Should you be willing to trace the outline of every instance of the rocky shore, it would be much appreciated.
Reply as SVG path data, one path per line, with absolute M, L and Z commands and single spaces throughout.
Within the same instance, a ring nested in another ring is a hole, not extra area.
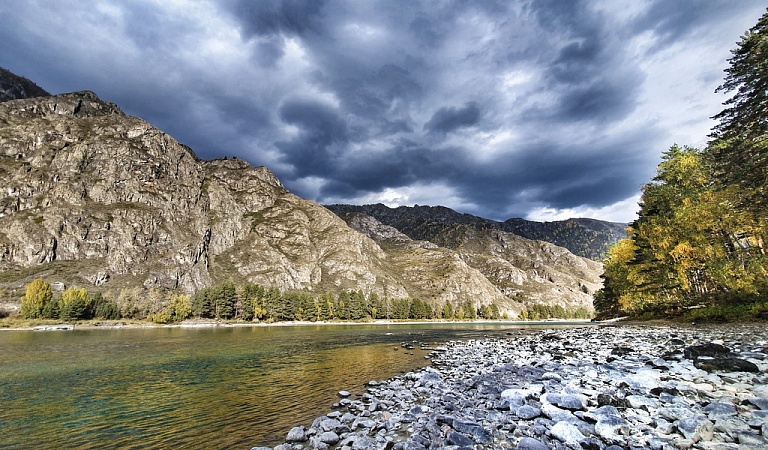
M 442 448 L 465 449 L 670 449 L 689 448 L 711 450 L 768 448 L 768 332 L 763 325 L 730 325 L 726 326 L 597 326 L 538 331 L 520 330 L 480 340 L 450 343 L 432 352 L 433 366 L 381 382 L 371 381 L 365 394 L 355 397 L 340 391 L 341 399 L 327 415 L 317 418 L 310 426 L 295 426 L 274 450 L 326 449 L 397 449 L 412 450 Z

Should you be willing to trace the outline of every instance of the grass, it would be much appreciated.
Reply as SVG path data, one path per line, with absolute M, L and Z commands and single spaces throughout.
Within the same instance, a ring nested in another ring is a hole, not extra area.
M 725 304 L 714 304 L 704 305 L 698 308 L 682 309 L 649 310 L 630 316 L 630 320 L 645 321 L 662 319 L 678 322 L 719 323 L 739 323 L 768 321 L 768 301 L 756 301 L 752 302 Z

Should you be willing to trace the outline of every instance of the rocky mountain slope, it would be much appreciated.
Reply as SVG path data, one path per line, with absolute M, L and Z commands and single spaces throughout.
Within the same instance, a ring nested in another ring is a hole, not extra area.
M 37 97 L 51 95 L 30 80 L 26 78 L 17 75 L 1 67 L 0 68 L 0 102 L 11 100 Z
M 194 291 L 222 280 L 249 281 L 286 290 L 337 292 L 344 289 L 357 289 L 391 297 L 420 297 L 435 303 L 470 299 L 479 305 L 495 302 L 504 310 L 514 314 L 523 306 L 502 294 L 488 279 L 453 252 L 443 248 L 414 248 L 409 252 L 388 253 L 373 240 L 356 231 L 327 209 L 289 193 L 269 170 L 234 159 L 200 161 L 191 150 L 141 119 L 124 115 L 116 105 L 101 100 L 91 92 L 0 102 L 0 289 L 17 290 L 33 277 L 107 290 L 138 286 Z
M 574 254 L 602 262 L 612 244 L 625 236 L 627 224 L 610 222 L 584 218 L 568 219 L 563 221 L 543 222 L 531 221 L 519 218 L 514 218 L 501 222 L 461 213 L 442 206 L 422 206 L 390 208 L 380 203 L 372 205 L 328 205 L 327 207 L 341 216 L 353 212 L 359 212 L 374 217 L 383 223 L 394 227 L 414 239 L 425 239 L 427 235 L 434 237 L 434 232 L 429 230 L 441 223 L 449 228 L 453 225 L 465 225 L 480 230 L 493 229 L 511 233 L 529 239 L 545 241 L 566 248 Z
M 507 297 L 525 304 L 560 305 L 567 309 L 587 308 L 591 310 L 592 295 L 600 286 L 601 263 L 575 255 L 566 249 L 546 242 L 527 239 L 498 229 L 477 227 L 466 223 L 448 223 L 437 221 L 423 221 L 414 229 L 402 228 L 420 239 L 416 241 L 393 226 L 383 224 L 376 218 L 360 212 L 353 211 L 340 215 L 352 227 L 370 236 L 392 255 L 410 255 L 420 251 L 422 257 L 433 251 L 439 250 L 448 251 L 485 276 L 502 293 Z M 332 210 L 340 213 L 340 208 L 333 206 Z

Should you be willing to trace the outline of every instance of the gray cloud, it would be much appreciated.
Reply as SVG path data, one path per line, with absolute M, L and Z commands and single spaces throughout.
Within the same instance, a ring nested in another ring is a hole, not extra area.
M 682 137 L 706 136 L 709 116 L 717 113 L 720 100 L 712 94 L 734 41 L 766 10 L 756 2 L 686 0 L 673 2 L 524 1 L 438 2 L 326 0 L 192 1 L 181 8 L 149 1 L 124 2 L 63 0 L 39 5 L 23 2 L 0 5 L 0 65 L 31 79 L 52 93 L 91 89 L 129 113 L 144 118 L 194 149 L 202 158 L 237 156 L 272 168 L 290 190 L 315 201 L 380 201 L 389 194 L 405 204 L 445 197 L 445 205 L 495 219 L 529 215 L 539 207 L 560 210 L 599 209 L 637 195 L 640 185 L 650 179 L 661 152 Z M 694 116 L 676 120 L 685 110 L 685 97 L 712 108 L 697 107 Z M 721 55 L 679 67 L 687 54 Z
M 475 102 L 469 102 L 460 108 L 452 107 L 443 107 L 436 111 L 429 121 L 424 125 L 424 129 L 433 132 L 447 133 L 462 127 L 468 127 L 476 124 L 480 119 L 480 110 Z

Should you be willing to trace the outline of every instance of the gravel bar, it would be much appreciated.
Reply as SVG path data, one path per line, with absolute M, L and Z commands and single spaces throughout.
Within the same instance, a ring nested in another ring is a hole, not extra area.
M 310 426 L 295 426 L 274 450 L 329 449 L 359 450 L 378 449 L 543 449 L 696 449 L 711 450 L 768 449 L 768 332 L 763 325 L 648 326 L 615 325 L 557 329 L 534 332 L 523 329 L 500 336 L 468 341 L 453 341 L 431 352 L 432 366 L 383 381 L 370 381 L 366 392 L 356 398 L 343 390 L 331 413 L 316 419 Z

